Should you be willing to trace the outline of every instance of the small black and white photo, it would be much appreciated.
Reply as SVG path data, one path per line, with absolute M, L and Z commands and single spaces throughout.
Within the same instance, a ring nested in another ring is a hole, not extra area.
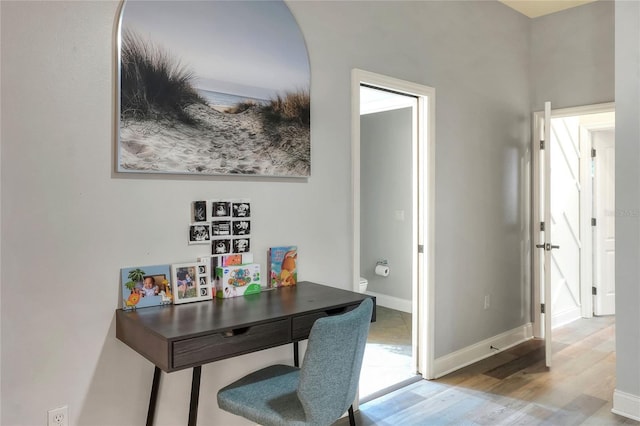
M 231 240 L 229 239 L 220 239 L 216 240 L 212 240 L 212 255 L 222 255 L 231 253 Z
M 236 220 L 238 221 L 233 221 L 233 235 L 236 236 L 243 236 L 250 235 L 251 226 L 250 225 L 250 221 L 248 220 Z
M 213 221 L 211 222 L 212 234 L 214 236 L 226 236 L 231 235 L 231 222 L 229 221 Z
M 212 214 L 211 214 L 213 218 L 223 217 L 227 217 L 231 216 L 231 203 L 223 201 L 213 201 L 212 204 Z
M 247 238 L 242 238 L 238 239 L 234 239 L 233 242 L 233 253 L 245 253 L 250 251 L 250 240 Z
M 207 222 L 207 207 L 206 209 L 207 201 L 194 201 L 193 204 L 192 216 L 193 222 Z
M 194 224 L 190 225 L 189 236 L 189 244 L 207 244 L 210 240 L 210 234 L 209 223 L 205 224 Z
M 250 217 L 250 203 L 248 202 L 235 202 L 233 203 L 232 204 L 232 213 L 233 217 Z

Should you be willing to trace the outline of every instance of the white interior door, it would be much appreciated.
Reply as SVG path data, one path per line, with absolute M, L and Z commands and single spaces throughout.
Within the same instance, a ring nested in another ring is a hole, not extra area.
M 596 223 L 594 234 L 594 285 L 596 292 L 594 299 L 594 315 L 615 315 L 615 186 L 615 130 L 611 130 L 592 132 L 593 146 L 595 150 L 594 165 L 594 208 Z
M 551 227 L 547 225 L 550 221 L 551 213 L 550 206 L 551 202 L 550 173 L 550 152 L 548 148 L 551 130 L 551 102 L 545 102 L 544 114 L 534 113 L 534 134 L 532 152 L 532 164 L 534 172 L 533 185 L 533 206 L 532 219 L 534 224 L 533 241 L 534 245 L 533 254 L 533 276 L 534 290 L 533 294 L 534 302 L 534 308 L 533 315 L 534 321 L 533 334 L 537 337 L 545 340 L 545 350 L 546 366 L 551 367 L 552 355 L 551 298 L 549 296 L 551 292 Z
M 580 203 L 581 197 L 580 167 L 581 163 L 579 116 L 566 117 L 552 118 L 549 147 L 550 167 L 549 174 L 550 178 L 549 182 L 551 199 L 549 227 L 553 238 L 553 243 L 561 248 L 550 251 L 551 262 L 550 266 L 551 278 L 551 298 L 553 309 L 551 317 L 552 328 L 581 318 L 582 313 L 581 302 L 581 253 L 582 247 Z M 547 234 L 547 242 L 551 238 Z
M 551 241 L 552 231 L 552 227 L 548 225 L 551 221 L 551 149 L 544 149 L 542 165 L 543 169 L 543 205 L 544 239 L 542 243 L 538 245 L 538 249 L 544 251 L 543 262 L 544 273 L 543 276 L 543 292 L 542 296 L 544 324 L 545 354 L 546 366 L 551 368 L 552 362 L 552 313 L 551 264 L 551 254 L 552 246 Z M 545 148 L 549 145 L 551 130 L 551 102 L 545 102 L 544 121 L 544 140 Z
M 536 309 L 540 307 L 534 316 L 539 319 L 535 323 L 541 323 L 542 327 L 536 327 L 535 335 L 545 338 L 545 350 L 546 366 L 551 368 L 552 358 L 552 335 L 551 312 L 552 303 L 551 292 L 551 236 L 552 230 L 549 225 L 551 216 L 550 154 L 549 145 L 551 129 L 551 102 L 546 102 L 543 116 L 535 119 L 535 133 L 539 140 L 534 140 L 534 167 L 537 177 L 534 181 L 534 198 L 536 202 L 534 210 L 534 220 L 537 230 L 534 234 L 535 249 L 534 254 L 534 271 L 536 290 L 534 294 L 534 305 Z

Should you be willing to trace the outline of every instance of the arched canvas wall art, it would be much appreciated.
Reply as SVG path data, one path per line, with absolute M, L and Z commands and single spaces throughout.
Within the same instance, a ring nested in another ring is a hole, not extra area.
M 163 1 L 127 0 L 122 6 L 118 30 L 119 66 L 117 161 L 117 172 L 296 177 L 310 176 L 310 73 L 308 56 L 303 36 L 293 16 L 283 1 Z

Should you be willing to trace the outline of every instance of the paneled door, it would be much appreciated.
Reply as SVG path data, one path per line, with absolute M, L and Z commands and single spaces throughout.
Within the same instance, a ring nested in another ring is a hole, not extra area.
M 594 315 L 615 315 L 615 143 L 615 131 L 612 129 L 593 132 L 592 139 L 595 152 L 593 168 L 594 174 L 594 208 L 597 224 L 594 235 L 594 288 L 596 289 L 594 299 Z

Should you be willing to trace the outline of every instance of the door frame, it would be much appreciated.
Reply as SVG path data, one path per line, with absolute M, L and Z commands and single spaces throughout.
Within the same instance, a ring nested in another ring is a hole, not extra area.
M 540 217 L 540 190 L 539 186 L 540 176 L 539 154 L 540 152 L 539 137 L 541 130 L 539 126 L 544 117 L 544 111 L 537 111 L 533 113 L 532 129 L 532 235 L 532 270 L 533 304 L 532 308 L 533 332 L 534 337 L 544 338 L 544 328 L 540 306 L 542 281 L 540 275 L 540 254 L 535 245 L 538 240 Z M 581 315 L 585 318 L 593 317 L 593 301 L 591 296 L 593 277 L 592 262 L 593 244 L 592 237 L 581 239 L 582 247 L 580 258 L 580 266 L 581 282 L 580 289 L 582 305 Z M 580 182 L 582 187 L 580 205 L 580 212 L 581 216 L 590 218 L 592 214 L 592 183 L 589 175 L 591 155 L 581 155 L 580 166 Z M 597 104 L 551 110 L 551 118 L 558 118 L 603 113 L 615 111 L 615 102 Z M 581 130 L 580 147 L 581 152 L 591 152 L 591 138 L 583 138 Z M 591 228 L 590 221 L 581 220 L 580 230 L 583 235 L 591 235 Z M 547 314 L 552 316 L 552 307 L 547 310 Z M 584 126 L 589 130 L 593 126 Z
M 593 137 L 594 133 L 600 131 L 613 130 L 615 133 L 615 116 L 612 123 L 610 120 L 594 120 L 581 125 L 581 137 L 588 141 L 588 145 L 590 149 L 594 149 Z M 595 267 L 599 266 L 597 260 L 596 251 L 597 247 L 596 240 L 597 231 L 601 228 L 600 224 L 596 227 L 591 227 L 591 252 L 592 262 L 590 270 L 591 281 L 591 285 L 594 289 L 598 284 L 596 280 L 596 271 Z M 593 209 L 598 199 L 596 187 L 593 187 L 594 180 L 589 178 L 592 213 L 592 217 L 596 217 L 600 221 L 597 209 Z M 596 306 L 595 299 L 598 297 L 589 292 L 589 309 L 588 316 L 583 315 L 583 317 L 590 318 L 595 315 Z M 597 172 L 594 177 L 598 179 Z M 589 159 L 593 162 L 593 157 Z M 611 112 L 615 113 L 614 108 Z M 615 139 L 614 141 L 614 150 L 615 148 Z M 594 163 L 594 171 L 596 170 Z M 599 294 L 601 289 L 598 289 Z M 615 221 L 615 217 L 612 219 Z
M 413 150 L 415 163 L 413 169 L 414 192 L 413 223 L 414 234 L 413 241 L 415 249 L 412 261 L 412 337 L 415 365 L 417 372 L 427 379 L 433 378 L 435 328 L 434 323 L 435 241 L 435 88 L 359 69 L 353 69 L 351 73 L 351 110 L 352 202 L 352 227 L 353 231 L 352 244 L 352 283 L 354 291 L 358 291 L 360 276 L 360 104 L 360 85 L 364 84 L 410 95 L 418 98 L 418 119 L 417 138 Z M 418 254 L 418 245 L 423 246 L 423 253 Z M 419 218 L 419 211 L 425 219 Z

